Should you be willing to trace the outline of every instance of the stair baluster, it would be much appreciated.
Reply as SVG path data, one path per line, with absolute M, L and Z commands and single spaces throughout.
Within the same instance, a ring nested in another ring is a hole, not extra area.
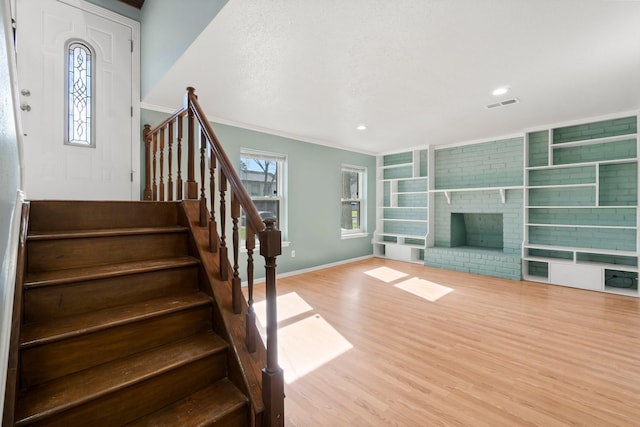
M 216 160 L 212 145 L 209 153 L 210 157 L 209 177 L 210 179 L 209 186 L 211 203 L 210 204 L 211 210 L 210 209 L 209 232 L 209 250 L 213 253 L 217 253 L 218 247 L 217 224 L 215 214 L 215 178 Z
M 220 170 L 218 182 L 219 184 L 220 206 L 220 247 L 219 256 L 220 254 L 219 272 L 220 280 L 228 280 L 228 251 L 226 243 L 226 208 L 225 195 L 227 187 L 227 183 L 226 176 L 222 170 Z
M 238 221 L 240 216 L 240 206 L 235 193 L 231 193 L 231 214 L 233 225 L 232 231 L 233 247 L 233 265 L 232 286 L 233 308 L 234 314 L 241 314 L 242 303 L 241 280 L 239 274 L 239 267 L 238 263 L 240 242 L 239 235 Z
M 253 304 L 254 268 L 253 254 L 255 247 L 255 235 L 252 228 L 247 226 L 245 241 L 247 253 L 247 283 L 248 305 L 245 324 L 246 324 L 245 336 L 247 349 L 250 353 L 254 353 L 256 350 L 256 335 L 257 333 L 255 321 L 255 313 Z
M 157 151 L 157 132 L 154 132 L 152 136 L 152 144 L 153 160 L 152 165 L 153 163 L 153 174 L 152 193 L 153 201 L 157 200 L 157 183 L 156 179 Z
M 165 137 L 165 128 L 159 129 L 159 140 L 160 162 L 159 161 L 160 169 L 159 192 L 159 201 L 165 201 L 165 193 L 164 170 L 164 159 Z
M 172 150 L 174 134 L 174 122 L 170 121 L 168 124 L 168 190 L 167 201 L 174 201 L 173 195 L 174 193 L 172 175 L 173 177 L 172 170 L 172 160 L 173 162 Z
M 183 114 L 181 114 L 176 118 L 177 122 L 177 176 L 176 183 L 177 189 L 176 196 L 177 200 L 183 200 L 183 190 L 182 167 L 182 153 L 183 119 Z
M 201 227 L 207 226 L 208 219 L 209 213 L 207 207 L 205 184 L 206 170 L 205 171 L 206 163 L 206 158 L 205 160 L 207 144 L 206 140 L 206 136 L 201 129 L 200 136 L 200 181 L 201 183 L 200 188 L 201 192 L 200 197 L 200 214 L 199 218 Z

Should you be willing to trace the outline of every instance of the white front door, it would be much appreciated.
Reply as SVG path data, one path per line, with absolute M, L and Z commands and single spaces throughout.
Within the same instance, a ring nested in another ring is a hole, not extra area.
M 80 1 L 38 0 L 19 0 L 17 4 L 17 40 L 18 80 L 22 113 L 24 164 L 24 189 L 29 199 L 63 199 L 130 200 L 139 196 L 133 184 L 134 158 L 132 115 L 132 27 L 83 9 Z M 83 127 L 80 131 L 84 136 L 91 135 L 91 144 L 68 144 L 68 85 L 70 69 L 75 65 L 68 65 L 68 46 L 74 42 L 79 42 L 90 49 L 93 65 L 92 86 L 86 88 L 91 94 L 86 107 L 94 108 L 88 125 L 78 122 L 74 125 Z

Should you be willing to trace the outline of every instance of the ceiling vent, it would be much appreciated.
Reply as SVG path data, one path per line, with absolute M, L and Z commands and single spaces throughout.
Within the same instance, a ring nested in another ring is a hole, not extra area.
M 486 110 L 487 109 L 492 109 L 494 108 L 506 106 L 518 103 L 520 101 L 516 98 L 514 98 L 495 103 L 485 105 Z

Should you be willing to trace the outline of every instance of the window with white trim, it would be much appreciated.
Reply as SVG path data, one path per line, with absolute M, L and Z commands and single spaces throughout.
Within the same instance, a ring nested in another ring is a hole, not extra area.
M 67 44 L 66 53 L 67 59 L 66 63 L 65 84 L 66 93 L 65 100 L 65 111 L 66 127 L 65 144 L 89 147 L 95 147 L 94 130 L 94 124 L 95 102 L 93 94 L 94 81 L 93 49 L 83 41 L 72 40 Z
M 276 218 L 276 227 L 281 230 L 284 238 L 286 229 L 285 180 L 284 168 L 286 159 L 284 155 L 241 149 L 240 156 L 240 178 L 244 186 L 255 205 L 262 219 L 270 217 Z M 242 225 L 246 224 L 243 217 Z
M 341 168 L 341 233 L 342 237 L 347 237 L 365 233 L 366 222 L 365 218 L 364 199 L 364 185 L 366 172 L 365 168 L 356 166 L 344 165 Z

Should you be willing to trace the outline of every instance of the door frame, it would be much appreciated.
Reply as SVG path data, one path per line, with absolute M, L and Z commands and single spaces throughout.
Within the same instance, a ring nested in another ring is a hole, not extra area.
M 132 36 L 132 46 L 133 50 L 131 60 L 131 103 L 132 109 L 131 132 L 131 172 L 132 176 L 131 187 L 131 200 L 141 200 L 142 189 L 141 188 L 141 176 L 140 141 L 141 137 L 140 116 L 140 23 L 134 20 L 83 0 L 55 0 L 57 1 L 117 23 L 130 28 Z

